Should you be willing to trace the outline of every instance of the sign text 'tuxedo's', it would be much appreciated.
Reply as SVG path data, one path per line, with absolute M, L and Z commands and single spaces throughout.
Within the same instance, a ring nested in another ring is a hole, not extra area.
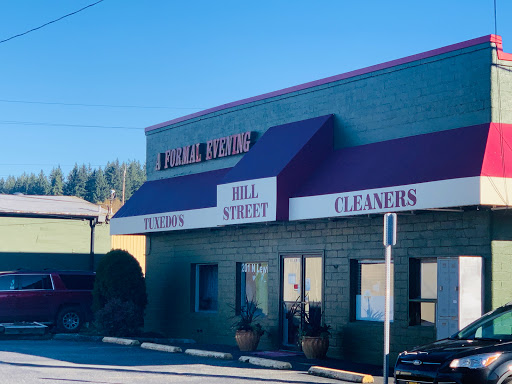
M 251 132 L 245 132 L 207 141 L 206 143 L 198 143 L 168 150 L 163 153 L 158 153 L 155 168 L 157 171 L 184 165 L 191 164 L 213 159 L 245 153 L 249 151 L 251 143 Z

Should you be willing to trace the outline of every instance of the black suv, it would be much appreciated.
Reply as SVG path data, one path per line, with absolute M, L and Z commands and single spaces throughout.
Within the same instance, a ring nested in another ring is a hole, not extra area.
M 85 322 L 92 320 L 91 305 L 95 274 L 91 272 L 79 271 L 19 271 L 0 272 L 0 322 L 33 321 L 55 325 L 59 332 L 77 332 Z
M 420 383 L 447 384 L 512 384 L 512 302 L 488 313 L 449 338 L 440 340 L 428 345 L 417 347 L 409 351 L 402 352 L 399 356 L 395 368 L 395 384 L 416 384 Z

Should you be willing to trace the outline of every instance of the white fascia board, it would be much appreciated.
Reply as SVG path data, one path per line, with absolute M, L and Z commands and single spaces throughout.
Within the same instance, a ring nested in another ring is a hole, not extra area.
M 135 234 L 170 231 L 192 229 L 214 227 L 217 225 L 216 215 L 217 209 L 214 207 L 207 208 L 145 215 L 117 218 L 113 218 L 110 222 L 110 235 Z
M 381 188 L 305 197 L 290 198 L 290 221 L 295 220 L 350 216 L 390 212 L 394 212 L 464 206 L 480 204 L 480 177 L 463 178 Z

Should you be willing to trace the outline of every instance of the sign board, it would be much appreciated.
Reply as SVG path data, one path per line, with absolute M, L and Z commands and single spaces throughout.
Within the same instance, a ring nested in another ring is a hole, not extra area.
M 396 245 L 397 220 L 397 216 L 396 213 L 386 213 L 384 216 L 384 231 L 383 242 L 384 246 L 389 246 Z
M 224 225 L 275 221 L 277 209 L 277 177 L 271 177 L 237 182 L 219 185 L 217 187 L 217 205 L 218 225 Z

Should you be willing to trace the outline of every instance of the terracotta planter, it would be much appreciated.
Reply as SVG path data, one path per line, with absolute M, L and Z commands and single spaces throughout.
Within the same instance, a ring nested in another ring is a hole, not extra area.
M 325 358 L 329 345 L 329 337 L 312 337 L 304 336 L 302 339 L 302 349 L 307 359 L 321 359 Z
M 260 335 L 256 332 L 252 331 L 241 330 L 237 330 L 235 336 L 236 341 L 240 351 L 254 351 L 257 347 L 260 339 Z

